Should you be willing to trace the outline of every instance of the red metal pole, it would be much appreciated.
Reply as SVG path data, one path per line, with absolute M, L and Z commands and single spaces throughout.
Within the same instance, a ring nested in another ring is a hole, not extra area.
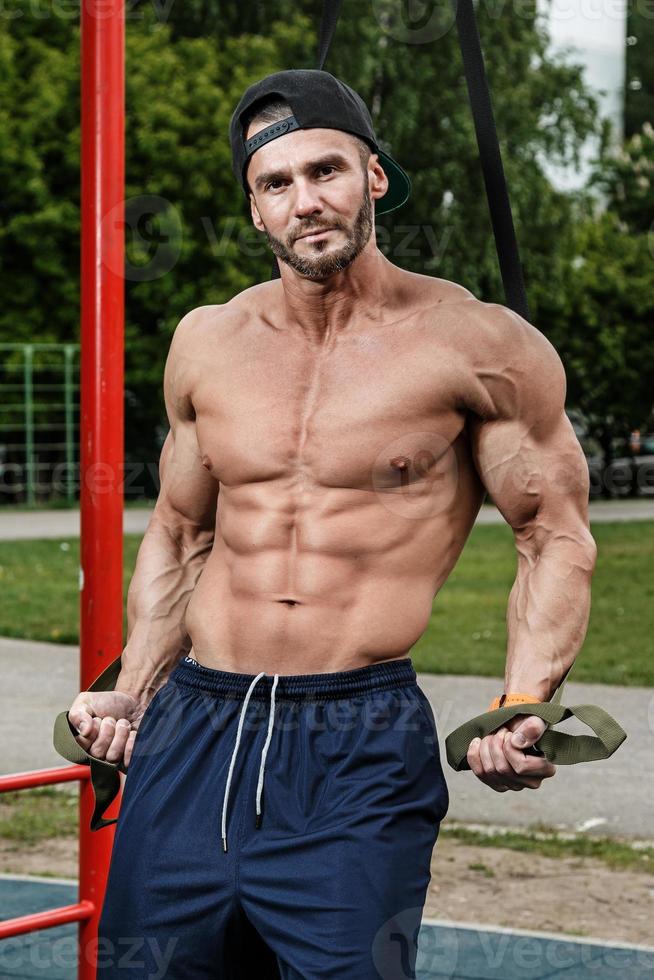
M 51 908 L 43 911 L 0 921 L 0 940 L 71 922 L 81 922 L 96 915 L 96 908 L 91 901 L 83 900 L 73 905 Z M 59 767 L 15 773 L 0 777 L 0 793 L 31 788 L 35 786 L 79 780 L 88 780 L 90 776 L 89 767 L 81 765 L 73 765 L 65 767 Z
M 8 774 L 0 777 L 0 793 L 24 789 L 51 784 L 72 781 L 87 780 L 91 777 L 88 765 L 69 765 L 66 766 Z
M 81 5 L 81 334 L 80 485 L 81 534 L 80 678 L 82 691 L 122 650 L 122 565 L 124 398 L 124 14 L 123 0 L 85 0 Z M 79 900 L 92 902 L 96 912 L 80 924 L 78 980 L 94 980 L 96 975 L 95 944 L 115 828 L 89 831 L 94 796 L 88 780 L 80 788 Z
M 82 922 L 87 920 L 96 913 L 92 902 L 85 901 L 79 903 L 47 910 L 42 912 L 29 914 L 0 922 L 0 940 L 23 934 L 54 927 L 72 922 Z

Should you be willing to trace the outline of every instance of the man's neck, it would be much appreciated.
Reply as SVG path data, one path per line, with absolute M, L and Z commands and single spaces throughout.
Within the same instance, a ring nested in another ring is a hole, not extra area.
M 394 290 L 396 267 L 386 259 L 381 251 L 375 246 L 366 249 L 345 269 L 321 280 L 312 280 L 301 276 L 282 262 L 280 266 L 283 295 L 283 321 L 285 330 L 302 335 L 309 344 L 317 347 L 329 345 L 337 336 L 362 324 L 380 320 Z

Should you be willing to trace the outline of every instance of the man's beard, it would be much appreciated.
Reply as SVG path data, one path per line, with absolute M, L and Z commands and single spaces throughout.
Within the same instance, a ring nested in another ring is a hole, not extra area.
M 332 250 L 326 254 L 321 254 L 316 250 L 326 245 L 327 239 L 311 247 L 317 251 L 315 255 L 301 256 L 281 240 L 271 235 L 265 228 L 265 235 L 274 254 L 301 275 L 311 279 L 321 279 L 343 270 L 353 262 L 363 250 L 371 235 L 373 223 L 373 212 L 366 173 L 362 203 L 353 224 L 351 234 L 341 248 Z M 329 227 L 329 222 L 318 225 L 308 225 L 302 230 L 307 234 L 314 228 L 317 233 L 323 228 Z M 333 226 L 342 230 L 342 225 Z

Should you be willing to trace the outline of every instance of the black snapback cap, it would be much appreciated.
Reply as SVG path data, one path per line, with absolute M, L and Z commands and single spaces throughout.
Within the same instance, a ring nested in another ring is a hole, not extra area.
M 374 131 L 371 117 L 366 104 L 352 88 L 328 72 L 317 69 L 294 69 L 274 73 L 252 84 L 245 92 L 230 119 L 230 137 L 233 170 L 237 181 L 242 185 L 247 199 L 249 195 L 246 174 L 250 158 L 261 146 L 293 130 L 315 128 L 330 128 L 350 133 L 363 139 L 377 155 L 390 183 L 386 194 L 374 202 L 377 215 L 388 212 L 401 206 L 410 196 L 411 183 L 407 174 L 391 156 L 380 149 Z M 247 141 L 243 135 L 243 117 L 260 99 L 273 95 L 280 97 L 290 105 L 293 114 L 259 131 Z

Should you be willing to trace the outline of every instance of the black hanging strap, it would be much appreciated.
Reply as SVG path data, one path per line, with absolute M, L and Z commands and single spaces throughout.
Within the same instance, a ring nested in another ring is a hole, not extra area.
M 507 306 L 528 320 L 530 316 L 508 191 L 506 183 L 475 13 L 473 0 L 451 0 L 456 6 L 456 22 L 487 197 Z M 323 0 L 318 51 L 318 69 L 323 69 L 335 31 L 343 0 Z M 271 278 L 280 278 L 278 261 L 274 257 Z
M 342 5 L 342 0 L 323 0 L 319 40 L 317 69 L 323 70 L 324 66 L 335 31 Z
M 477 24 L 472 0 L 452 0 L 456 5 L 456 21 L 479 152 L 507 306 L 525 318 L 530 318 L 522 270 L 500 150 Z

